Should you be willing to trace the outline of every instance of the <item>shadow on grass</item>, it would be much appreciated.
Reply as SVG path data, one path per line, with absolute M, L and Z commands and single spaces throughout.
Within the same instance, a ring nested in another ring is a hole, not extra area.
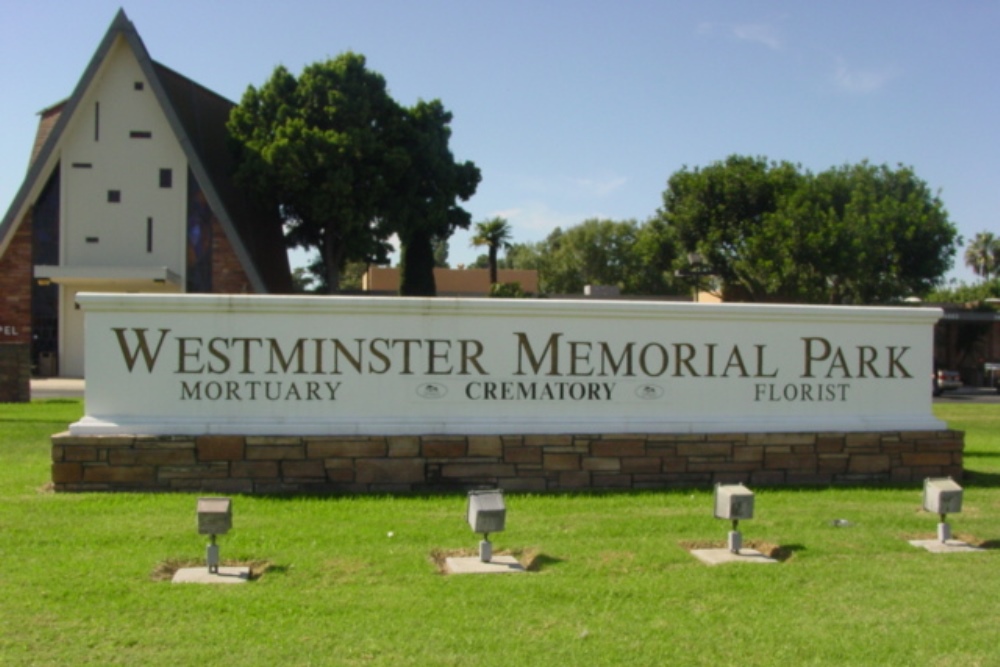
M 168 559 L 157 564 L 149 577 L 154 581 L 171 581 L 178 570 L 186 568 L 206 567 L 205 559 Z M 262 560 L 243 561 L 235 560 L 221 560 L 220 565 L 224 567 L 248 567 L 250 571 L 249 581 L 253 581 L 258 579 L 266 573 L 271 574 L 286 574 L 289 567 L 282 565 L 274 565 L 270 561 Z
M 1000 488 L 1000 473 L 983 472 L 979 471 L 966 469 L 964 471 L 962 483 L 965 488 L 973 487 L 978 488 Z
M 1000 539 L 993 539 L 976 543 L 975 545 L 982 549 L 993 550 L 1000 549 Z
M 514 549 L 495 552 L 497 556 L 504 555 L 513 556 L 524 569 L 529 572 L 540 572 L 551 567 L 561 564 L 564 560 L 541 553 L 534 549 Z M 429 555 L 439 574 L 449 574 L 446 562 L 448 558 L 469 558 L 478 556 L 478 551 L 471 549 L 457 549 L 453 550 L 435 549 Z
M 779 545 L 759 540 L 748 540 L 743 543 L 744 547 L 755 550 L 767 557 L 780 562 L 785 562 L 792 558 L 796 553 L 807 550 L 805 546 L 800 544 Z M 679 543 L 681 547 L 688 551 L 699 549 L 724 549 L 728 547 L 726 541 L 684 541 Z

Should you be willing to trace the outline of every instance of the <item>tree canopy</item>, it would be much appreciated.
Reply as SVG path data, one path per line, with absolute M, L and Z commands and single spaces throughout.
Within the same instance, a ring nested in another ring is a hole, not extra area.
M 458 228 L 465 229 L 470 226 L 471 216 L 455 200 L 466 201 L 474 194 L 481 179 L 480 171 L 472 162 L 456 163 L 449 147 L 451 115 L 437 99 L 429 102 L 421 101 L 411 108 L 405 110 L 397 127 L 393 144 L 402 150 L 402 156 L 389 176 L 393 192 L 386 198 L 381 225 L 384 230 L 397 235 L 401 244 L 400 276 L 400 294 L 431 296 L 437 294 L 432 270 L 436 264 L 435 245 L 445 241 Z
M 487 264 L 489 271 L 490 285 L 498 283 L 498 254 L 500 250 L 509 248 L 512 237 L 512 233 L 509 223 L 504 218 L 496 217 L 489 220 L 476 223 L 475 232 L 471 240 L 472 245 L 478 247 L 485 246 L 487 250 Z
M 658 219 L 674 230 L 682 250 L 698 260 L 701 270 L 717 276 L 727 299 L 816 303 L 881 303 L 930 292 L 950 267 L 959 238 L 940 199 L 907 167 L 874 166 L 866 162 L 831 169 L 815 175 L 789 163 L 742 156 L 733 156 L 707 167 L 681 170 L 670 177 Z
M 538 269 L 541 291 L 552 294 L 581 294 L 585 285 L 614 285 L 624 294 L 647 295 L 673 292 L 672 266 L 676 249 L 671 230 L 661 222 L 653 220 L 641 225 L 634 220 L 622 221 L 593 218 L 565 230 L 556 227 L 544 241 L 534 244 L 515 244 L 508 250 L 505 264 L 513 268 Z
M 347 52 L 334 59 L 307 66 L 297 78 L 280 65 L 260 89 L 250 86 L 231 114 L 228 126 L 237 154 L 237 180 L 260 198 L 259 204 L 275 208 L 284 220 L 288 245 L 319 249 L 325 285 L 330 292 L 339 291 L 340 275 L 347 262 L 385 263 L 388 257 L 390 235 L 397 234 L 402 244 L 404 294 L 409 285 L 416 285 L 411 293 L 433 293 L 433 241 L 447 238 L 455 228 L 469 226 L 469 215 L 454 203 L 456 198 L 466 200 L 474 193 L 480 179 L 479 170 L 470 162 L 457 164 L 448 149 L 450 114 L 439 101 L 420 102 L 410 109 L 400 105 L 389 95 L 384 77 L 368 69 L 364 56 Z
M 980 276 L 984 282 L 989 282 L 991 277 L 996 277 L 1000 272 L 1000 240 L 992 232 L 978 232 L 967 247 L 964 257 L 966 265 L 970 267 L 976 275 Z

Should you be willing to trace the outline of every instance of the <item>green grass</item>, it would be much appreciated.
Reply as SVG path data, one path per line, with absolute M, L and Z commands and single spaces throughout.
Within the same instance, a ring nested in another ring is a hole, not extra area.
M 780 546 L 787 559 L 777 565 L 703 566 L 681 545 L 724 540 L 728 525 L 712 518 L 710 490 L 544 496 L 507 494 L 507 530 L 492 537 L 496 551 L 512 549 L 535 562 L 537 572 L 514 576 L 441 576 L 430 558 L 434 551 L 473 548 L 478 540 L 465 525 L 463 496 L 296 498 L 234 497 L 234 529 L 220 540 L 223 560 L 265 562 L 269 567 L 260 578 L 242 587 L 177 586 L 153 577 L 161 564 L 202 559 L 205 540 L 195 532 L 194 494 L 54 494 L 43 489 L 49 474 L 49 437 L 81 414 L 78 400 L 0 406 L 0 665 L 776 665 L 991 665 L 1000 663 L 1000 577 L 995 576 L 1000 551 L 937 556 L 912 548 L 905 539 L 933 536 L 937 517 L 921 512 L 918 487 L 847 489 L 757 489 L 756 518 L 741 524 L 745 540 Z M 964 512 L 950 520 L 957 536 L 981 542 L 1000 541 L 1000 412 L 995 405 L 938 405 L 935 412 L 952 427 L 968 431 Z M 850 519 L 852 527 L 834 528 L 831 519 Z

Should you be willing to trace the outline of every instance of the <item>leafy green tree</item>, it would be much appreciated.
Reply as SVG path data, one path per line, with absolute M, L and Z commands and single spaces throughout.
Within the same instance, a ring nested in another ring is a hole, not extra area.
M 249 191 L 258 193 L 260 204 L 277 208 L 286 225 L 286 239 L 289 245 L 319 249 L 328 291 L 338 292 L 341 271 L 349 260 L 384 262 L 387 256 L 386 232 L 375 225 L 383 200 L 391 193 L 385 177 L 403 156 L 388 143 L 388 131 L 397 124 L 401 111 L 389 94 L 382 76 L 367 69 L 364 56 L 348 52 L 334 59 L 307 66 L 297 78 L 280 65 L 259 89 L 250 85 L 230 116 L 228 127 L 238 155 L 237 178 Z
M 954 303 L 967 304 L 984 302 L 988 299 L 995 299 L 1000 298 L 1000 278 L 994 278 L 989 281 L 981 281 L 974 284 L 958 283 L 954 281 L 949 285 L 937 288 L 926 297 L 926 301 L 933 303 Z
M 678 246 L 674 230 L 662 221 L 654 218 L 639 226 L 632 250 L 633 257 L 633 267 L 624 278 L 622 291 L 626 294 L 652 295 L 676 293 L 680 286 L 675 278 L 673 268 L 677 264 Z
M 566 229 L 556 228 L 538 248 L 536 264 L 539 271 L 539 279 L 543 292 L 569 294 L 581 293 L 587 284 L 617 286 L 624 294 L 657 294 L 672 291 L 671 265 L 674 257 L 672 230 L 662 223 L 650 223 L 640 226 L 635 220 L 617 221 L 602 219 L 589 219 L 578 225 Z M 527 248 L 518 250 L 522 255 L 526 255 Z
M 489 269 L 489 259 L 488 255 L 484 253 L 477 256 L 475 260 L 465 267 L 471 269 Z
M 499 268 L 514 269 L 538 270 L 541 263 L 542 243 L 512 243 L 508 248 L 503 259 L 498 261 Z M 488 259 L 487 255 L 481 255 L 476 261 L 483 260 L 483 268 L 488 268 Z
M 986 282 L 990 281 L 991 276 L 995 277 L 1000 271 L 1000 240 L 992 232 L 978 232 L 967 247 L 964 256 L 965 264 Z
M 512 235 L 512 231 L 507 221 L 500 217 L 496 217 L 476 224 L 475 233 L 471 241 L 472 245 L 478 247 L 485 246 L 487 250 L 489 272 L 491 285 L 497 283 L 498 257 L 499 250 L 509 248 Z
M 449 268 L 449 262 L 448 260 L 450 248 L 448 239 L 442 239 L 438 238 L 433 240 L 433 246 L 434 268 Z
M 468 200 L 475 192 L 481 177 L 479 169 L 471 162 L 457 163 L 449 147 L 451 115 L 437 99 L 430 102 L 419 101 L 414 107 L 405 110 L 393 132 L 391 145 L 398 151 L 396 160 L 386 178 L 391 186 L 391 195 L 385 198 L 380 227 L 388 233 L 395 233 L 400 240 L 400 294 L 405 295 L 434 296 L 436 292 L 433 271 L 438 259 L 435 254 L 435 245 L 447 240 L 456 229 L 470 227 L 471 215 L 456 203 Z
M 456 228 L 468 228 L 471 216 L 455 203 L 472 197 L 482 176 L 473 162 L 456 163 L 449 148 L 451 114 L 436 100 L 404 108 L 391 99 L 382 76 L 367 69 L 364 57 L 350 52 L 331 60 L 310 65 L 297 78 L 280 66 L 260 89 L 249 87 L 227 124 L 238 154 L 237 179 L 250 190 L 259 194 L 261 205 L 275 208 L 284 218 L 288 245 L 319 249 L 322 274 L 319 282 L 332 293 L 340 290 L 341 274 L 348 262 L 386 263 L 390 247 L 387 240 L 395 233 L 401 242 L 401 294 L 434 295 L 435 244 L 447 239 Z
M 519 282 L 510 282 L 508 283 L 493 283 L 490 288 L 489 297 L 494 298 L 525 298 L 531 295 L 525 293 Z
M 720 279 L 726 299 L 818 303 L 881 303 L 930 292 L 950 267 L 959 236 L 939 198 L 907 167 L 874 166 L 866 162 L 836 168 L 814 175 L 788 163 L 773 163 L 760 158 L 733 156 L 703 169 L 684 169 L 670 177 L 659 219 L 674 229 L 683 251 L 703 259 L 705 270 Z
M 300 266 L 295 268 L 292 273 L 292 284 L 294 293 L 312 293 L 316 291 L 316 281 L 313 274 L 311 274 L 309 268 Z
M 799 186 L 801 178 L 796 166 L 786 163 L 770 163 L 763 158 L 731 156 L 724 161 L 691 170 L 685 168 L 671 176 L 663 196 L 664 204 L 660 216 L 661 221 L 673 229 L 681 249 L 694 260 L 693 267 L 680 262 L 679 269 L 693 273 L 712 273 L 731 292 L 735 289 L 744 292 L 749 300 L 763 300 L 769 290 L 769 277 L 773 272 L 776 259 L 768 245 L 773 235 L 766 230 L 767 218 L 778 209 L 780 200 Z

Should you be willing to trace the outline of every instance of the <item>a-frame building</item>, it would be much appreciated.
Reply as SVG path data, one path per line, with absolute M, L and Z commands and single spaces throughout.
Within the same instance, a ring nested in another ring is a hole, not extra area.
M 81 378 L 84 374 L 82 314 L 75 306 L 75 295 L 83 291 L 211 293 L 280 293 L 292 291 L 280 220 L 252 205 L 248 197 L 232 181 L 233 166 L 224 127 L 233 103 L 151 59 L 133 24 L 120 10 L 69 98 L 41 112 L 41 118 L 26 177 L 0 224 L 0 401 L 26 401 L 31 371 Z

